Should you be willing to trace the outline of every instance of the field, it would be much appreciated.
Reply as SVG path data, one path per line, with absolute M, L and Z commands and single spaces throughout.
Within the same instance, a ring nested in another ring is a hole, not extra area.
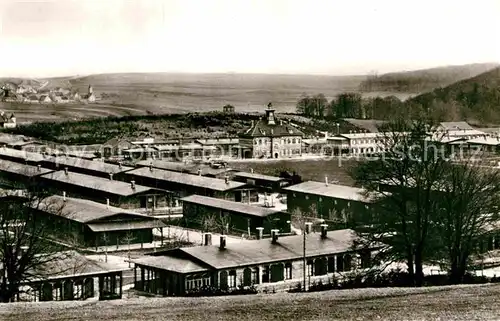
M 289 294 L 285 293 L 235 297 L 187 298 L 131 298 L 114 301 L 62 302 L 23 304 L 8 304 L 0 305 L 0 319 L 7 321 L 20 320 L 125 320 L 129 321 L 148 320 L 188 320 L 192 321 L 211 320 L 237 321 L 254 320 L 262 321 L 273 320 L 395 320 L 498 320 L 500 316 L 500 309 L 497 304 L 500 293 L 500 285 L 484 285 L 482 286 L 464 286 L 404 289 L 400 288 L 365 289 L 334 291 L 300 294 Z
M 340 183 L 339 184 L 352 186 L 354 183 L 347 172 L 352 166 L 356 164 L 355 160 L 333 158 L 328 160 L 322 159 L 313 159 L 309 158 L 302 160 L 273 160 L 259 161 L 259 160 L 244 162 L 240 161 L 230 163 L 230 167 L 242 171 L 250 171 L 250 167 L 257 173 L 272 175 L 278 175 L 281 170 L 295 171 L 305 180 L 324 181 L 326 175 L 331 183 L 336 180 Z
M 360 83 L 367 77 L 363 76 L 329 76 L 293 75 L 235 74 L 203 74 L 133 73 L 131 74 L 106 74 L 66 79 L 64 83 L 71 82 L 71 87 L 81 93 L 86 93 L 88 86 L 92 85 L 96 94 L 101 100 L 93 104 L 70 104 L 62 105 L 50 104 L 46 105 L 36 104 L 0 103 L 0 110 L 10 113 L 14 111 L 19 122 L 26 122 L 67 119 L 78 119 L 92 117 L 197 112 L 215 110 L 222 110 L 223 105 L 232 104 L 237 112 L 260 112 L 271 101 L 278 112 L 294 112 L 297 100 L 303 94 L 312 95 L 322 93 L 329 99 L 343 91 L 357 91 Z M 391 93 L 366 93 L 365 96 L 386 95 Z M 49 80 L 60 86 L 62 79 L 58 78 Z M 408 97 L 403 93 L 398 93 L 399 98 Z

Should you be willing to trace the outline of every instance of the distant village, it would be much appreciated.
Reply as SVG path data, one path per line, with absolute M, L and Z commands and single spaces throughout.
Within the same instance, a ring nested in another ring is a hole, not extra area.
M 93 103 L 97 100 L 93 90 L 93 86 L 89 85 L 87 92 L 82 94 L 71 90 L 72 89 L 57 87 L 48 89 L 42 85 L 40 86 L 35 86 L 23 83 L 17 84 L 10 82 L 4 84 L 1 88 L 0 97 L 3 102 L 12 102 L 30 104 L 49 104 L 78 103 Z

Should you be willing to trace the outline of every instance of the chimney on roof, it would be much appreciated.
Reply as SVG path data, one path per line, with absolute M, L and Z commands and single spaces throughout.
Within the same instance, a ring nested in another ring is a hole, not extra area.
M 221 235 L 220 238 L 220 244 L 219 246 L 220 250 L 225 250 L 226 248 L 226 235 Z
M 325 186 L 328 186 L 328 176 L 325 175 Z
M 262 227 L 258 227 L 256 228 L 257 232 L 257 239 L 259 240 L 263 239 L 263 232 L 264 228 Z
M 37 168 L 38 172 L 41 172 L 41 165 L 37 165 Z
M 197 173 L 200 177 L 202 172 L 201 170 L 202 169 L 198 168 Z
M 63 193 L 63 201 L 66 201 L 66 192 L 65 191 L 61 192 Z
M 30 247 L 28 246 L 20 246 L 20 255 L 21 257 L 27 253 Z
M 118 163 L 119 169 L 122 169 L 122 163 L 120 162 Z
M 226 175 L 224 179 L 225 179 L 225 184 L 227 184 L 228 186 L 229 182 L 229 177 Z
M 129 183 L 131 183 L 131 187 L 134 191 L 136 187 L 135 185 L 135 181 L 133 180 Z
M 278 235 L 279 231 L 278 229 L 273 229 L 272 231 L 271 229 L 272 242 L 273 244 L 277 244 L 278 239 Z
M 110 202 L 110 201 L 108 197 L 106 200 L 106 206 L 109 210 Z
M 250 173 L 254 173 L 254 169 L 252 168 L 250 168 Z
M 310 222 L 306 222 L 305 225 L 305 232 L 306 234 L 310 234 L 312 231 L 312 223 Z
M 68 176 L 68 167 L 65 167 L 64 170 L 65 175 Z
M 210 233 L 205 233 L 204 238 L 204 244 L 205 246 L 209 246 L 212 245 L 212 234 Z
M 113 180 L 113 173 L 109 173 L 110 180 Z
M 327 238 L 327 231 L 328 225 L 326 224 L 321 224 L 321 238 Z

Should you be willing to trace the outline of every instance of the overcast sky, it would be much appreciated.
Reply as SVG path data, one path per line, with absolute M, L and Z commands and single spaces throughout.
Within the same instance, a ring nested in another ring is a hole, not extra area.
M 0 0 L 0 76 L 50 76 L 116 72 L 232 72 L 342 74 L 362 74 L 374 71 L 383 72 L 414 69 L 444 65 L 500 61 L 500 0 L 262 0 Z

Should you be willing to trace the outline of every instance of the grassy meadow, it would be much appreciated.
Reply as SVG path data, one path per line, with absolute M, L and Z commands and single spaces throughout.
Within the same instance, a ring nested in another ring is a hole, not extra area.
M 86 301 L 46 302 L 29 304 L 17 303 L 0 305 L 0 319 L 5 321 L 24 320 L 71 320 L 75 321 L 98 320 L 125 320 L 129 321 L 150 320 L 213 320 L 236 321 L 256 320 L 260 321 L 271 320 L 284 320 L 288 321 L 301 320 L 382 320 L 499 320 L 500 310 L 497 304 L 500 293 L 500 285 L 475 286 L 455 286 L 420 288 L 374 288 L 291 294 L 285 293 L 238 296 L 194 298 L 149 298 L 124 295 L 125 299 L 113 301 Z
M 339 184 L 353 186 L 354 182 L 348 173 L 349 169 L 356 165 L 356 160 L 351 160 L 342 158 L 318 159 L 305 158 L 302 160 L 267 160 L 263 161 L 259 160 L 249 161 L 239 161 L 230 163 L 230 167 L 242 171 L 250 171 L 251 168 L 258 173 L 270 175 L 278 175 L 282 170 L 286 170 L 292 172 L 294 171 L 301 176 L 303 180 L 324 181 L 326 175 L 331 183 L 338 180 Z

